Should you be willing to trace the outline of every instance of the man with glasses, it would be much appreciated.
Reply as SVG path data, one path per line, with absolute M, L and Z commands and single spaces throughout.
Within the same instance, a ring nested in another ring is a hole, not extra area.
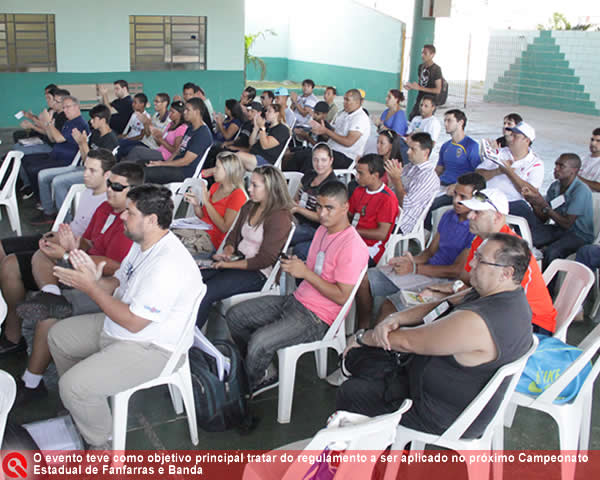
M 528 269 L 531 253 L 526 242 L 515 236 L 496 233 L 490 235 L 482 242 L 470 263 L 470 282 L 473 288 L 456 296 L 427 303 L 391 315 L 372 330 L 359 330 L 344 352 L 343 368 L 352 376 L 337 391 L 336 409 L 349 411 L 369 416 L 375 416 L 396 411 L 405 399 L 410 398 L 413 402 L 412 408 L 402 416 L 400 424 L 406 427 L 438 435 L 443 433 L 459 416 L 487 384 L 499 368 L 522 357 L 530 348 L 532 340 L 531 310 L 521 283 Z M 465 433 L 466 438 L 479 438 L 495 414 L 499 401 L 492 401 L 471 424 Z M 499 387 L 498 397 L 504 393 L 507 385 Z
M 40 154 L 26 155 L 22 160 L 21 168 L 25 170 L 26 175 L 30 182 L 32 191 L 39 199 L 38 173 L 43 169 L 70 165 L 76 155 L 79 148 L 73 134 L 74 129 L 87 135 L 91 132 L 87 123 L 81 115 L 79 103 L 78 99 L 72 96 L 64 97 L 62 106 L 67 119 L 60 131 L 56 128 L 52 117 L 49 112 L 45 110 L 39 114 L 39 118 L 44 126 L 46 134 L 51 141 L 55 142 L 51 152 L 48 154 Z
M 125 209 L 128 190 L 133 186 L 143 184 L 143 167 L 130 163 L 121 163 L 113 167 L 107 180 L 107 200 L 97 208 L 87 228 L 81 237 L 75 235 L 70 227 L 65 224 L 61 225 L 56 235 L 57 239 L 44 237 L 39 242 L 39 250 L 32 256 L 30 272 L 19 269 L 11 272 L 2 271 L 2 288 L 9 308 L 3 337 L 0 338 L 0 354 L 26 350 L 27 345 L 21 334 L 21 319 L 30 322 L 40 322 L 49 318 L 54 319 L 68 317 L 76 312 L 84 313 L 97 308 L 80 292 L 63 289 L 52 272 L 57 265 L 69 266 L 69 253 L 77 249 L 86 251 L 97 264 L 104 263 L 104 275 L 111 275 L 118 269 L 121 261 L 128 253 L 132 243 L 125 235 L 120 214 Z M 26 290 L 37 290 L 41 290 L 30 299 L 24 302 Z M 50 326 L 43 322 L 38 324 L 45 334 Z M 40 374 L 45 370 L 45 365 Z

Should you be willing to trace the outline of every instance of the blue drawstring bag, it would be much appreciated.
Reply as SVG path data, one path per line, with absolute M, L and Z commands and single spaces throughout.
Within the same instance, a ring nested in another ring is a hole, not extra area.
M 537 397 L 550 387 L 582 353 L 581 349 L 567 344 L 556 338 L 544 335 L 536 334 L 539 340 L 539 344 L 535 352 L 529 357 L 523 373 L 516 387 L 516 391 L 530 396 Z M 592 368 L 590 361 L 561 393 L 554 401 L 555 405 L 567 403 L 575 398 Z

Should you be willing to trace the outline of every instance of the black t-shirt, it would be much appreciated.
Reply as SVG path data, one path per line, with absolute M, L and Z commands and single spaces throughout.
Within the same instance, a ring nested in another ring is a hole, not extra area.
M 118 98 L 111 102 L 111 106 L 118 112 L 111 115 L 110 124 L 111 129 L 115 131 L 118 134 L 122 134 L 133 112 L 132 103 L 132 99 L 129 95 L 125 97 L 120 99 Z
M 88 142 L 89 148 L 92 149 L 104 148 L 111 151 L 119 144 L 117 136 L 112 130 L 103 136 L 101 135 L 99 130 L 93 129 Z
M 213 141 L 211 133 L 209 129 L 206 125 L 203 125 L 196 130 L 190 125 L 185 133 L 180 146 L 179 152 L 173 160 L 176 160 L 184 157 L 187 151 L 189 151 L 197 155 L 196 159 L 187 166 L 182 167 L 186 176 L 191 176 L 195 173 L 196 167 L 207 149 L 211 146 Z
M 249 147 L 249 138 L 252 132 L 253 128 L 253 122 L 248 120 L 242 124 L 240 128 L 240 132 L 237 138 L 232 145 L 242 147 Z
M 59 112 L 54 115 L 54 124 L 55 128 L 59 131 L 61 131 L 63 127 L 67 120 L 67 118 L 64 112 Z
M 288 127 L 284 124 L 278 124 L 274 127 L 269 127 L 266 131 L 267 136 L 272 136 L 280 143 L 276 146 L 268 149 L 263 149 L 260 143 L 260 140 L 257 140 L 250 150 L 250 154 L 259 155 L 269 162 L 273 166 L 284 147 L 290 135 Z
M 317 207 L 317 200 L 316 198 L 319 188 L 327 182 L 336 181 L 338 180 L 333 170 L 330 175 L 323 180 L 319 185 L 311 186 L 311 184 L 318 174 L 314 171 L 311 172 L 304 175 L 301 180 L 301 186 L 299 192 L 299 197 L 302 202 L 302 196 L 304 195 L 306 201 L 304 207 L 311 211 L 316 211 Z M 301 215 L 296 215 L 296 217 L 300 223 L 309 224 L 318 229 L 319 222 L 314 222 Z
M 418 68 L 419 85 L 423 87 L 430 88 L 434 88 L 436 80 L 442 79 L 442 73 L 441 69 L 437 64 L 433 63 L 432 65 L 428 67 L 424 64 L 420 64 Z M 426 92 L 419 92 L 419 94 L 423 94 Z

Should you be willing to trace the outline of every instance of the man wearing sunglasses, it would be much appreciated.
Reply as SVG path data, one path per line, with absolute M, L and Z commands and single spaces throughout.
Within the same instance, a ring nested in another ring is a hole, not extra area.
M 71 268 L 70 255 L 73 250 L 84 250 L 97 265 L 104 263 L 103 275 L 110 276 L 115 273 L 132 246 L 132 240 L 125 233 L 121 213 L 126 209 L 127 195 L 132 186 L 143 184 L 143 167 L 132 163 L 120 163 L 113 167 L 107 180 L 107 200 L 97 208 L 86 230 L 81 237 L 76 237 L 68 225 L 62 224 L 57 232 L 58 243 L 42 238 L 39 243 L 39 250 L 32 259 L 33 278 L 41 291 L 16 307 L 15 320 L 20 323 L 20 319 L 36 325 L 31 359 L 23 380 L 18 380 L 18 402 L 24 403 L 34 398 L 47 395 L 47 391 L 41 380 L 44 372 L 51 361 L 46 341 L 48 329 L 59 320 L 74 315 L 80 315 L 99 311 L 99 307 L 82 291 L 65 289 L 54 274 L 54 267 L 59 266 Z M 25 340 L 21 337 L 19 344 L 26 348 Z M 23 298 L 26 290 L 22 285 L 21 292 Z

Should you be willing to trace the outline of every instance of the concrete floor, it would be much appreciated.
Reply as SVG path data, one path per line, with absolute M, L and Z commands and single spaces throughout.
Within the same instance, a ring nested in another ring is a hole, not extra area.
M 259 424 L 253 432 L 246 434 L 231 431 L 220 433 L 200 432 L 199 449 L 268 449 L 311 436 L 323 426 L 335 407 L 335 388 L 316 378 L 313 356 L 306 355 L 300 360 L 297 372 L 292 420 L 287 426 L 276 423 L 277 390 L 272 390 L 250 403 L 252 413 L 259 418 Z M 490 104 L 474 101 L 466 109 L 468 120 L 467 133 L 475 138 L 496 137 L 500 134 L 503 115 L 510 112 L 518 112 L 537 129 L 537 138 L 534 147 L 546 164 L 546 185 L 551 181 L 552 165 L 559 153 L 570 151 L 585 154 L 591 130 L 600 124 L 599 118 L 519 106 Z M 127 449 L 192 449 L 185 418 L 174 414 L 166 388 L 158 388 L 136 394 L 130 401 Z M 507 449 L 558 449 L 558 434 L 554 422 L 544 414 L 519 408 L 512 428 L 505 431 L 505 444 Z M 23 408 L 14 408 L 10 415 L 12 420 L 22 423 L 53 417 L 63 409 L 56 390 L 52 389 L 48 398 Z M 600 387 L 596 384 L 590 448 L 600 450 Z M 587 316 L 584 321 L 576 323 L 569 329 L 568 342 L 576 345 L 595 325 Z M 20 376 L 26 364 L 26 355 L 16 355 L 10 358 L 0 360 L 0 368 Z M 20 201 L 23 234 L 37 231 L 24 220 L 35 213 L 33 201 Z M 227 336 L 222 320 L 213 317 L 209 326 L 209 338 L 219 338 Z M 10 135 L 8 130 L 0 130 L 0 155 L 9 150 Z M 0 234 L 2 238 L 12 235 L 4 214 L 0 226 Z M 383 104 L 366 101 L 366 106 L 373 115 L 383 110 Z M 462 107 L 459 100 L 450 98 L 449 103 L 438 112 L 439 119 L 447 108 Z M 336 362 L 335 355 L 331 351 L 329 370 L 333 370 Z M 439 140 L 446 141 L 447 135 Z

